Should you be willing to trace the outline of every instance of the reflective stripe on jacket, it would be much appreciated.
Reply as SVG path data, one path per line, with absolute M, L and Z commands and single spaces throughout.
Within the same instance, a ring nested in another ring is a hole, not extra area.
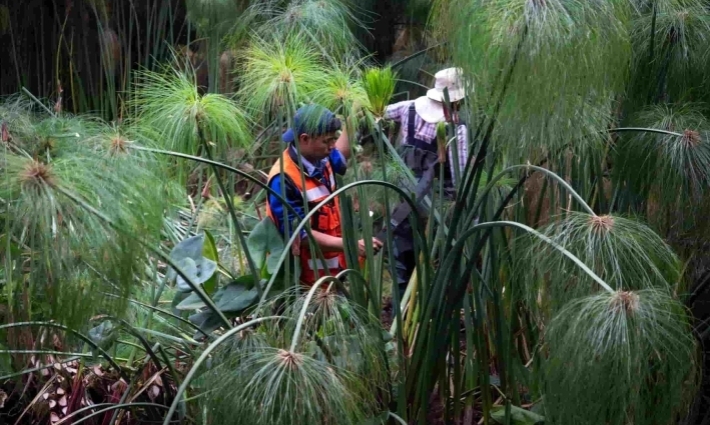
M 290 185 L 296 189 L 301 197 L 305 196 L 308 206 L 308 211 L 312 210 L 336 189 L 336 181 L 330 162 L 325 165 L 323 172 L 324 181 L 302 174 L 301 168 L 297 165 L 295 155 L 288 147 L 282 154 L 285 180 L 285 184 Z M 301 281 L 307 285 L 312 285 L 318 278 L 329 274 L 334 276 L 345 268 L 345 258 L 344 253 L 332 252 L 323 252 L 325 263 L 319 257 L 311 259 L 311 248 L 304 244 L 300 249 Z M 340 217 L 340 211 L 337 199 L 333 199 L 327 204 L 320 208 L 310 220 L 311 229 L 335 237 L 342 237 Z M 277 161 L 272 168 L 268 177 L 269 183 L 274 176 L 281 175 L 281 161 Z M 269 205 L 267 196 L 267 214 L 278 227 L 278 220 L 274 215 Z M 305 188 L 302 186 L 305 179 Z M 303 202 L 302 198 L 297 201 Z

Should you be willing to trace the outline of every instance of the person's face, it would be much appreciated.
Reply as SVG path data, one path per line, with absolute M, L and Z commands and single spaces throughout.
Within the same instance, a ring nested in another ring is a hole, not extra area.
M 301 134 L 299 137 L 301 153 L 306 159 L 317 161 L 321 160 L 327 157 L 335 147 L 335 143 L 338 137 L 336 133 L 334 132 L 322 135 L 312 136 L 305 134 Z

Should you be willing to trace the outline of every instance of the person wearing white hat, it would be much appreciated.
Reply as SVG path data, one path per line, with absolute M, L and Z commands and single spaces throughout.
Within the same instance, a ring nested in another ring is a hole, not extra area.
M 448 68 L 435 73 L 435 87 L 427 91 L 426 95 L 413 100 L 403 101 L 387 106 L 383 118 L 397 122 L 401 125 L 400 133 L 402 145 L 413 145 L 426 150 L 436 151 L 436 127 L 438 123 L 445 121 L 458 125 L 456 129 L 458 142 L 457 146 L 460 169 L 463 170 L 468 154 L 468 143 L 465 124 L 459 122 L 458 108 L 465 95 L 460 68 Z M 448 153 L 448 171 L 452 177 L 454 172 L 453 154 L 449 148 Z M 444 89 L 447 89 L 452 111 L 448 111 L 444 106 Z M 414 131 L 410 133 L 410 126 Z M 413 116 L 413 120 L 409 119 Z
M 461 68 L 447 68 L 436 73 L 434 87 L 427 91 L 426 95 L 413 100 L 404 101 L 390 105 L 386 109 L 383 119 L 391 120 L 400 124 L 400 140 L 403 160 L 420 182 L 424 178 L 431 179 L 431 170 L 427 171 L 428 176 L 424 176 L 425 169 L 436 167 L 435 176 L 439 175 L 438 166 L 437 125 L 443 121 L 455 126 L 457 141 L 456 146 L 459 168 L 463 172 L 468 156 L 468 142 L 466 125 L 459 120 L 458 113 L 459 107 L 466 94 L 463 85 Z M 413 232 L 407 219 L 396 225 L 394 232 L 395 240 L 395 255 L 397 274 L 397 282 L 402 293 L 406 287 L 415 267 Z M 447 150 L 447 159 L 444 164 L 445 186 L 449 195 L 453 190 L 455 172 L 454 155 L 450 146 Z M 451 109 L 445 106 L 445 88 L 448 94 Z

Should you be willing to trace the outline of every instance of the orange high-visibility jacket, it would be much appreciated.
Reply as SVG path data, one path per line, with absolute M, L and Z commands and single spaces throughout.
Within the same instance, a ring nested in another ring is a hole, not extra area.
M 336 189 L 335 177 L 330 163 L 328 162 L 324 170 L 324 177 L 330 184 L 326 185 L 318 179 L 310 177 L 304 172 L 305 185 L 304 189 L 300 170 L 289 147 L 282 153 L 285 178 L 300 192 L 301 196 L 305 193 L 305 197 L 308 204 L 308 211 L 312 210 Z M 332 252 L 323 252 L 325 264 L 319 258 L 311 259 L 311 250 L 305 243 L 300 249 L 301 279 L 302 283 L 310 286 L 320 277 L 327 275 L 334 276 L 345 268 L 345 258 L 344 253 Z M 342 237 L 340 213 L 337 197 L 319 209 L 310 220 L 311 229 L 331 236 Z M 272 168 L 268 176 L 268 181 L 281 173 L 281 161 L 277 161 Z M 278 227 L 278 222 L 271 209 L 267 198 L 267 214 Z M 284 208 L 284 216 L 277 219 L 287 219 L 288 215 Z

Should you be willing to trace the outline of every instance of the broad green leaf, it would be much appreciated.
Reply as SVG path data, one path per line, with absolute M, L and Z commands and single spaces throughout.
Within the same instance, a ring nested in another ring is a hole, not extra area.
M 178 262 L 177 267 L 185 274 L 194 282 L 198 272 L 196 262 L 191 258 L 183 258 Z M 182 276 L 177 275 L 177 287 L 178 291 L 183 292 L 188 292 L 192 291 L 192 287 L 182 278 Z
M 182 311 L 188 310 L 196 310 L 205 307 L 205 303 L 201 300 L 198 294 L 192 291 L 188 297 L 178 304 L 175 308 Z
M 216 270 L 216 260 L 203 256 L 203 249 L 205 245 L 205 233 L 184 240 L 174 247 L 170 254 L 170 258 L 197 284 L 203 284 L 211 278 Z M 171 267 L 168 271 L 166 277 L 170 282 L 177 278 L 178 289 L 182 291 L 188 292 L 192 290 L 187 283 L 179 276 L 175 270 Z M 214 243 L 212 239 L 212 245 L 214 248 Z
M 262 220 L 251 232 L 247 241 L 247 245 L 249 252 L 253 259 L 256 267 L 260 270 L 266 263 L 268 273 L 273 274 L 277 271 L 278 259 L 284 249 L 284 245 L 283 238 L 274 224 L 268 216 Z
M 186 258 L 181 261 L 186 265 L 180 269 L 189 277 L 192 282 L 198 285 L 202 285 L 207 281 L 215 274 L 217 267 L 217 263 L 206 258 L 202 258 L 196 262 L 190 258 Z M 192 287 L 181 276 L 177 276 L 177 290 L 184 292 L 188 292 L 192 291 Z
M 245 276 L 227 285 L 220 290 L 221 296 L 216 305 L 223 312 L 228 312 L 234 314 L 239 314 L 248 308 L 256 304 L 259 298 L 256 288 L 249 289 L 249 286 L 244 282 L 240 282 L 240 280 L 247 281 L 245 280 L 251 281 L 251 276 Z
M 510 421 L 511 425 L 540 425 L 544 424 L 544 417 L 535 413 L 516 406 L 511 406 Z M 501 424 L 505 424 L 506 410 L 506 406 L 492 406 L 491 418 Z
M 208 311 L 201 312 L 191 315 L 188 319 L 193 323 L 198 326 L 201 330 L 208 334 L 218 329 L 222 324 L 219 316 L 209 309 Z M 201 333 L 196 331 L 195 335 L 192 337 L 195 339 L 199 339 L 205 336 Z
M 197 276 L 192 280 L 197 284 L 201 285 L 211 278 L 215 273 L 217 269 L 217 263 L 211 260 L 204 258 L 196 263 L 197 271 Z
M 278 271 L 279 263 L 279 259 L 283 252 L 284 248 L 283 240 L 279 239 L 281 243 L 279 246 L 272 246 L 270 250 L 269 255 L 266 262 L 267 266 L 267 271 L 271 276 Z
M 203 248 L 205 237 L 204 233 L 189 238 L 182 241 L 174 247 L 170 254 L 170 258 L 174 261 L 178 261 L 184 258 L 190 258 L 196 261 L 203 257 Z
M 219 263 L 219 256 L 215 241 L 212 235 L 207 231 L 205 231 L 205 241 L 202 252 L 203 257 L 216 263 Z M 210 295 L 214 293 L 218 286 L 218 275 L 219 274 L 215 273 L 204 283 L 203 287 L 206 293 Z

